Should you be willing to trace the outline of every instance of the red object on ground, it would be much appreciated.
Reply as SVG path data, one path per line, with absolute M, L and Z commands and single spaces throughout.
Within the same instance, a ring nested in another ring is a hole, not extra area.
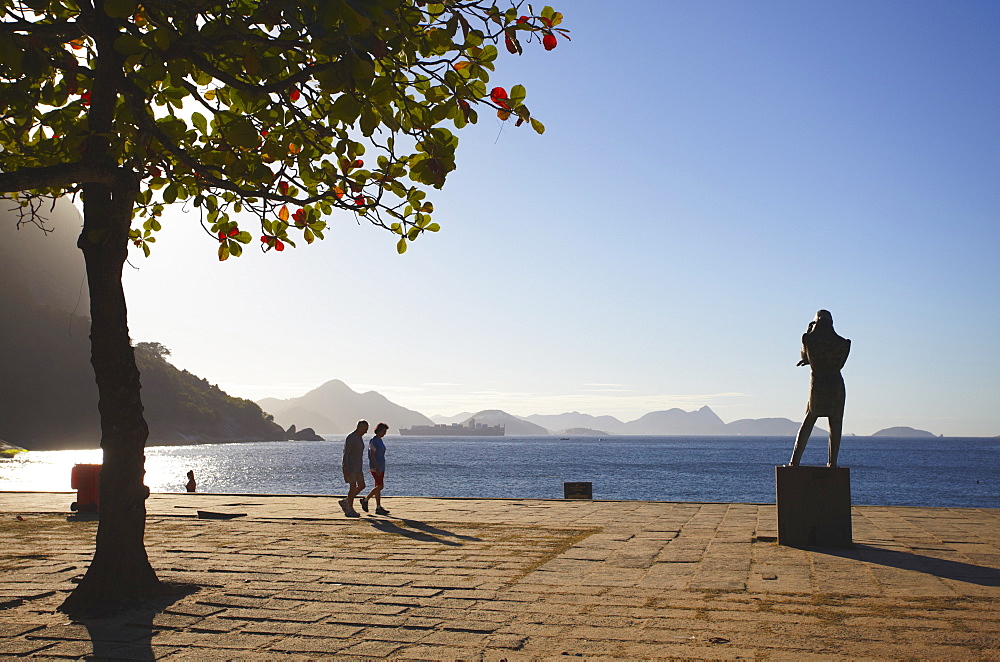
M 100 492 L 99 488 L 100 482 L 99 480 L 102 464 L 75 464 L 71 472 L 71 487 L 77 490 L 77 500 L 70 505 L 70 510 L 83 512 L 99 510 Z

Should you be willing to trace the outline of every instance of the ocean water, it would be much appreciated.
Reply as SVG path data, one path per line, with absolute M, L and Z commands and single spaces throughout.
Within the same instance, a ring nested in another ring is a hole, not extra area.
M 774 503 L 774 466 L 788 461 L 794 440 L 784 437 L 656 437 L 652 436 L 578 437 L 464 437 L 442 438 L 386 436 L 387 468 L 385 495 L 469 497 L 561 498 L 565 481 L 592 481 L 594 499 Z M 1000 508 L 1000 438 L 939 438 L 919 439 L 844 437 L 838 463 L 851 468 L 853 504 Z M 341 470 L 342 437 L 330 437 L 326 442 L 261 442 L 147 448 L 146 483 L 153 492 L 183 491 L 186 471 L 195 470 L 199 491 L 222 493 L 307 494 L 344 494 Z M 0 462 L 0 490 L 69 491 L 72 464 L 101 462 L 101 450 L 83 451 L 32 451 Z M 821 437 L 811 440 L 802 464 L 826 464 L 826 440 Z

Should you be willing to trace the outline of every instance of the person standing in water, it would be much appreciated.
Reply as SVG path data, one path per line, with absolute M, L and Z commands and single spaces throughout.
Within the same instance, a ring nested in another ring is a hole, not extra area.
M 368 452 L 369 466 L 375 485 L 367 497 L 360 497 L 360 503 L 365 512 L 369 511 L 369 500 L 374 497 L 376 501 L 376 508 L 375 513 L 381 515 L 389 515 L 389 511 L 381 506 L 381 494 L 384 486 L 385 456 L 386 447 L 383 438 L 389 429 L 386 423 L 380 423 L 375 428 L 374 435 L 369 441 Z
M 827 417 L 829 422 L 828 467 L 836 466 L 841 439 L 846 396 L 846 390 L 841 371 L 847 360 L 851 346 L 851 341 L 840 336 L 834 330 L 832 315 L 828 310 L 819 310 L 802 338 L 801 360 L 796 365 L 801 366 L 809 365 L 811 370 L 810 395 L 804 420 L 798 432 L 790 465 L 797 466 L 805 449 L 809 436 L 818 417 Z

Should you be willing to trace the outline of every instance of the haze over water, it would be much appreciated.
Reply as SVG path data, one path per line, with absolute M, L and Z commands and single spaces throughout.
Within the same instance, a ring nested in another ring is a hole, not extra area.
M 457 497 L 561 498 L 563 481 L 592 481 L 594 499 L 711 502 L 774 503 L 774 466 L 787 462 L 794 440 L 780 437 L 580 437 L 433 438 L 388 436 L 386 495 Z M 845 437 L 841 450 L 841 465 L 851 467 L 853 504 L 886 505 L 1000 508 L 1000 438 L 949 438 L 917 439 Z M 200 492 L 255 494 L 342 494 L 345 487 L 341 475 L 342 438 L 332 436 L 328 442 L 264 442 L 147 448 L 146 483 L 153 492 L 182 492 L 186 471 L 194 469 Z M 0 462 L 0 490 L 69 491 L 72 464 L 101 462 L 101 450 L 82 451 L 32 451 Z M 812 439 L 802 463 L 825 464 L 826 438 Z

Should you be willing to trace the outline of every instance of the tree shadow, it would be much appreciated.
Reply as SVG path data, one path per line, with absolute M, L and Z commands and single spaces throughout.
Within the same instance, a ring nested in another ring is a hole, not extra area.
M 813 551 L 843 558 L 852 558 L 867 562 L 895 568 L 920 572 L 938 577 L 990 587 L 1000 586 L 1000 569 L 922 555 L 910 552 L 891 550 L 864 544 L 857 544 L 851 549 L 809 548 Z
M 467 536 L 462 536 L 413 520 L 399 520 L 406 526 L 400 526 L 390 519 L 378 519 L 370 518 L 366 520 L 375 528 L 381 531 L 420 541 L 432 542 L 448 546 L 462 546 L 461 542 L 446 539 L 441 536 L 455 537 L 464 540 L 478 540 L 478 538 Z
M 87 628 L 93 651 L 86 659 L 131 660 L 155 660 L 157 656 L 152 646 L 152 639 L 155 632 L 153 622 L 155 617 L 177 601 L 198 591 L 199 586 L 182 584 L 165 584 L 162 596 L 135 602 L 127 606 L 121 606 L 113 612 L 94 617 L 74 619 Z

